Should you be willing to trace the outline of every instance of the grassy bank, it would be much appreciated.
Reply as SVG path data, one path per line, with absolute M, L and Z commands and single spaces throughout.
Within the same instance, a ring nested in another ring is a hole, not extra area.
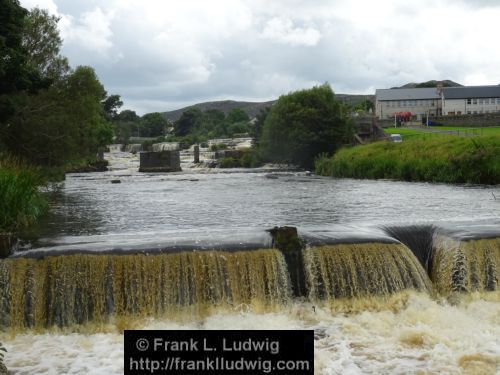
M 401 143 L 382 141 L 364 145 L 342 149 L 332 157 L 321 156 L 316 160 L 315 167 L 318 174 L 328 176 L 373 179 L 391 179 L 409 181 L 421 181 L 455 183 L 500 184 L 500 136 L 480 136 L 471 138 L 450 136 L 436 136 L 434 137 L 408 137 Z
M 0 233 L 12 232 L 22 227 L 33 223 L 44 213 L 48 205 L 44 196 L 38 191 L 38 187 L 43 181 L 38 171 L 35 169 L 26 165 L 19 161 L 8 157 L 0 157 Z

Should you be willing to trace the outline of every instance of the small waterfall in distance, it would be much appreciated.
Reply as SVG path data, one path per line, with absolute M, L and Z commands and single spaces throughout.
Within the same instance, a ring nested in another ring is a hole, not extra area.
M 360 301 L 376 296 L 386 297 L 408 290 L 446 295 L 456 292 L 491 291 L 498 290 L 498 275 L 500 268 L 500 238 L 462 240 L 443 235 L 434 226 L 384 229 L 391 236 L 334 238 L 328 239 L 326 234 L 321 241 L 311 241 L 309 237 L 298 236 L 295 228 L 284 231 L 274 228 L 270 235 L 285 233 L 286 237 L 277 238 L 268 248 L 242 249 L 239 242 L 220 250 L 211 249 L 200 251 L 152 252 L 148 254 L 124 253 L 120 254 L 110 253 L 95 254 L 69 253 L 62 255 L 47 254 L 36 257 L 18 256 L 0 260 L 0 324 L 15 331 L 92 324 L 106 324 L 122 317 L 138 318 L 196 314 L 204 315 L 223 309 L 235 309 L 244 305 L 256 311 L 284 310 L 295 296 L 315 303 L 355 299 Z M 287 240 L 289 234 L 294 241 Z

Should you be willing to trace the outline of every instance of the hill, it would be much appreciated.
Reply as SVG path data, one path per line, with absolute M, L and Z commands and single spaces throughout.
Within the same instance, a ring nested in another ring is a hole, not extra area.
M 405 88 L 429 88 L 436 87 L 440 81 L 443 85 L 443 87 L 460 87 L 464 86 L 460 84 L 450 80 L 443 80 L 439 81 L 435 80 L 431 80 L 429 81 L 418 83 L 408 83 L 402 86 L 398 87 L 393 87 L 390 89 Z
M 163 114 L 167 119 L 173 122 L 179 119 L 183 112 L 191 108 L 198 108 L 203 112 L 212 109 L 216 109 L 221 111 L 226 114 L 232 110 L 238 108 L 244 110 L 248 114 L 250 118 L 255 117 L 259 113 L 261 109 L 272 106 L 275 101 L 259 102 L 247 102 L 239 101 L 225 100 L 223 101 L 218 101 L 199 103 L 194 105 L 171 111 L 165 112 Z
M 261 102 L 250 102 L 227 100 L 221 101 L 205 102 L 196 104 L 179 109 L 162 113 L 167 119 L 173 122 L 179 119 L 183 112 L 191 108 L 198 108 L 203 112 L 207 110 L 214 109 L 220 110 L 226 114 L 232 110 L 238 108 L 243 110 L 248 114 L 251 119 L 259 113 L 261 109 L 272 106 L 276 100 Z M 375 95 L 360 95 L 336 94 L 336 98 L 350 105 L 355 105 L 365 100 L 375 101 Z

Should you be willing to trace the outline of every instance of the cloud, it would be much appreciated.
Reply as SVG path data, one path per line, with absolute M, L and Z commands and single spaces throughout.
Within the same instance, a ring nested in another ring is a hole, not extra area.
M 285 19 L 278 17 L 274 17 L 266 23 L 265 27 L 261 34 L 260 33 L 261 38 L 270 40 L 278 43 L 287 44 L 294 46 L 298 45 L 313 46 L 317 44 L 321 37 L 321 33 L 317 29 L 310 27 L 305 28 L 295 27 L 293 22 L 289 19 Z
M 52 12 L 62 17 L 60 25 L 64 43 L 63 54 L 68 56 L 72 65 L 93 65 L 108 92 L 119 94 L 128 106 L 135 105 L 137 112 L 170 110 L 184 104 L 219 99 L 269 100 L 287 92 L 327 82 L 339 93 L 367 93 L 371 90 L 433 79 L 451 79 L 465 84 L 500 83 L 500 51 L 496 48 L 498 32 L 495 27 L 500 16 L 500 7 L 494 1 L 410 0 L 404 2 L 389 0 L 370 2 L 358 0 L 317 0 L 310 2 L 299 0 L 213 0 L 209 2 L 186 0 L 180 2 L 157 0 L 99 0 L 85 1 L 39 0 Z M 33 4 L 37 0 L 22 0 L 22 5 Z
M 112 39 L 113 33 L 111 29 L 111 25 L 114 15 L 113 11 L 104 12 L 100 7 L 96 7 L 94 10 L 82 13 L 77 19 L 71 15 L 64 15 L 60 22 L 61 34 L 66 44 L 70 44 L 77 45 L 89 51 L 100 54 L 105 54 L 113 45 Z

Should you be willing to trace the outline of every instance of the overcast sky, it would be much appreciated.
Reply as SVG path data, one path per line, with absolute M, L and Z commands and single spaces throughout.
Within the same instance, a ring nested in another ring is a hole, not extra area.
M 120 94 L 125 103 L 123 109 L 132 109 L 140 113 L 171 110 L 199 102 L 226 99 L 254 101 L 272 100 L 287 92 L 329 82 L 336 93 L 374 94 L 375 89 L 434 79 L 450 79 L 466 85 L 500 84 L 500 20 L 500 1 L 462 0 L 379 0 L 375 1 L 335 0 L 123 0 L 20 0 L 24 7 L 40 6 L 61 17 L 59 25 L 64 42 L 62 53 L 69 58 L 71 66 L 92 65 L 109 94 Z

